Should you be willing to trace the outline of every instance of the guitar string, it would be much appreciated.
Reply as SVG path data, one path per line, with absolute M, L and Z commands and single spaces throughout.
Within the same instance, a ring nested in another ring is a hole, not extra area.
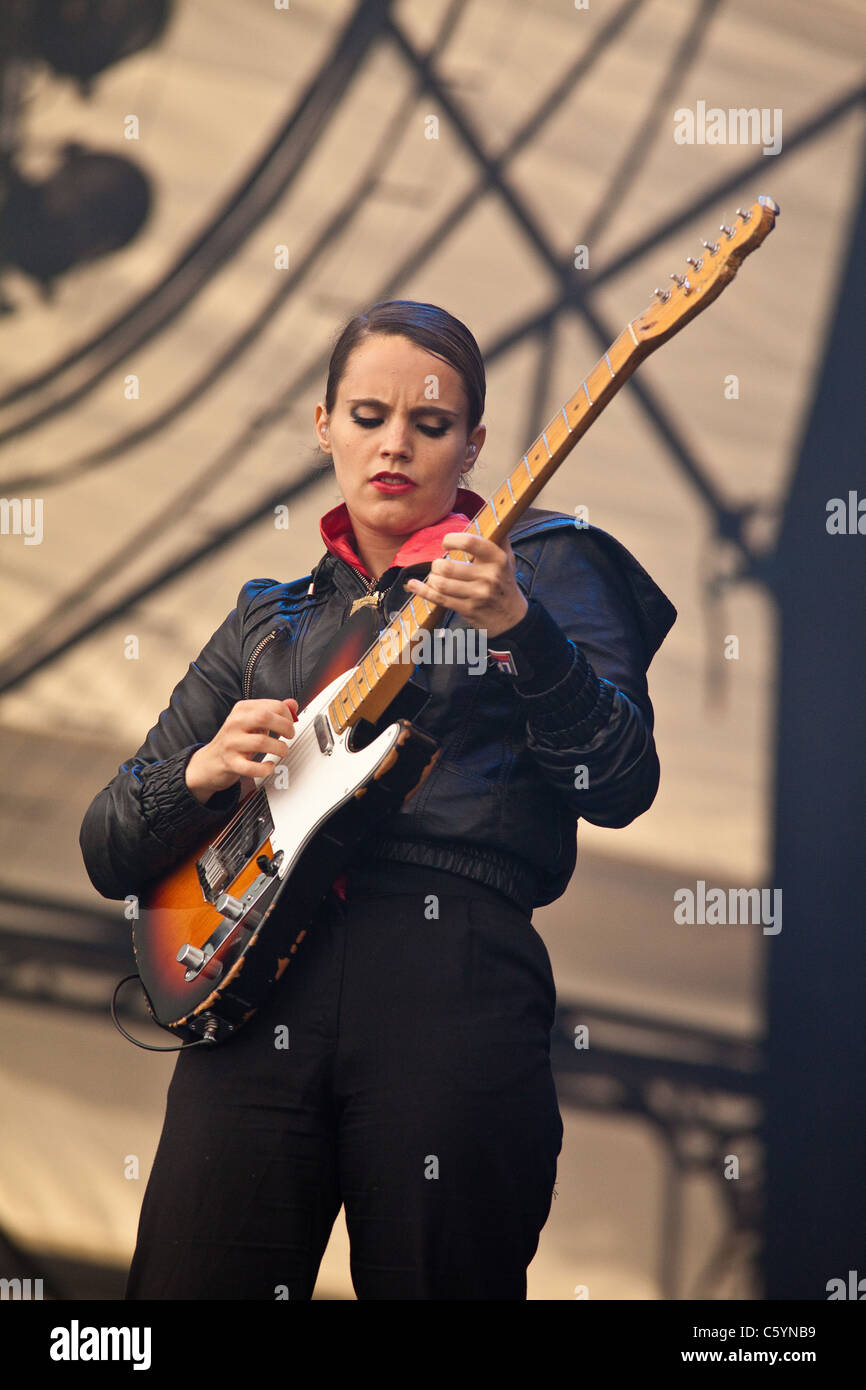
M 212 847 L 228 853 L 244 840 L 263 810 L 268 812 L 273 827 L 273 820 L 265 792 L 265 787 L 261 786 L 252 795 L 238 814 L 233 824 L 227 827 L 213 842 Z M 312 723 L 292 740 L 286 754 L 289 760 L 285 765 L 292 771 L 299 772 L 311 761 L 311 755 L 318 747 L 318 739 L 314 739 L 315 729 Z M 285 761 L 282 757 L 276 766 Z
M 270 812 L 264 792 L 264 787 L 260 787 L 248 800 L 237 814 L 234 821 L 217 836 L 210 847 L 228 853 L 245 839 L 263 810 Z M 312 721 L 306 729 L 293 740 L 285 755 L 279 759 L 282 763 L 287 756 L 290 760 L 285 766 L 299 770 L 311 759 L 300 749 L 313 748 L 314 725 Z M 379 650 L 382 661 L 389 665 L 381 640 L 385 631 L 389 630 L 396 620 L 396 616 L 384 631 L 379 633 L 356 665 L 354 671 L 362 667 L 368 656 Z M 401 643 L 399 650 L 403 651 L 402 632 L 398 632 Z M 318 748 L 318 737 L 314 744 Z M 344 682 L 341 691 L 348 682 Z M 404 607 L 409 607 L 410 600 Z
M 245 837 L 244 832 L 252 827 L 263 811 L 270 811 L 264 789 L 262 784 L 245 804 L 232 826 L 227 827 L 213 843 L 221 849 L 230 850 L 232 846 Z M 309 759 L 304 757 L 304 751 L 311 742 L 312 725 L 292 740 L 291 759 L 287 766 L 299 769 Z

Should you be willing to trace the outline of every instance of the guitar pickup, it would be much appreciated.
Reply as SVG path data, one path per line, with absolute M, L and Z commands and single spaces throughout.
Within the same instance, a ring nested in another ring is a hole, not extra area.
M 334 745 L 334 740 L 330 725 L 324 714 L 320 713 L 314 718 L 314 727 L 321 752 L 328 755 L 332 753 Z

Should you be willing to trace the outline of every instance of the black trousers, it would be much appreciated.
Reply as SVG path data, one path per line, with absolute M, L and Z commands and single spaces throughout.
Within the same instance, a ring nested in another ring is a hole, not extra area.
M 548 1053 L 556 997 L 548 953 L 530 918 L 499 893 L 461 876 L 413 865 L 381 864 L 350 872 L 346 903 L 330 894 L 289 967 L 255 1017 L 228 1043 L 181 1052 L 170 1084 L 164 1125 L 142 1207 L 126 1299 L 310 1299 L 334 1220 L 344 1203 L 354 1289 L 359 1299 L 526 1299 L 526 1271 L 549 1213 L 563 1131 Z

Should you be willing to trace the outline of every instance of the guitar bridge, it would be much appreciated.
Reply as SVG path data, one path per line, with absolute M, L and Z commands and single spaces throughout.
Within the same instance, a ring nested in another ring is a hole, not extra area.
M 220 894 L 226 891 L 245 865 L 268 838 L 273 828 L 266 802 L 263 802 L 261 812 L 232 826 L 231 834 L 222 844 L 219 839 L 209 846 L 196 862 L 196 871 L 204 899 L 214 905 Z

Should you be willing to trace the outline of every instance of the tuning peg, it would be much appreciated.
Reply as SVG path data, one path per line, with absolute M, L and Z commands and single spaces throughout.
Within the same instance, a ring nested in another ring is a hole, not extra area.
M 748 222 L 751 218 L 752 214 L 751 210 L 746 210 L 739 208 L 736 209 L 737 214 L 744 222 Z
M 692 266 L 695 271 L 700 270 L 703 264 L 703 257 L 698 258 L 696 259 L 692 257 L 686 257 L 686 263 Z
M 652 293 L 659 298 L 661 302 L 666 302 L 670 298 L 671 292 L 670 290 L 656 287 Z
M 766 208 L 775 215 L 780 215 L 780 207 L 770 195 L 760 195 L 758 200 L 761 205 Z
M 719 243 L 705 240 L 700 244 L 709 251 L 711 256 L 713 256 L 719 251 Z
M 732 239 L 735 234 L 735 230 L 729 226 L 725 224 L 721 224 L 719 230 L 725 232 L 728 239 Z
M 680 288 L 682 288 L 685 294 L 689 294 L 691 291 L 691 287 L 687 277 L 673 273 L 669 277 L 676 282 Z

